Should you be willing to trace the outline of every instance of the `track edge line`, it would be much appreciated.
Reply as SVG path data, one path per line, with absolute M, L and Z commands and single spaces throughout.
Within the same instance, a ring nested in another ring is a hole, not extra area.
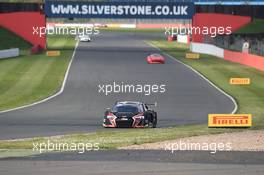
M 226 96 L 233 102 L 234 106 L 234 108 L 232 112 L 231 113 L 231 114 L 235 114 L 236 113 L 238 109 L 238 105 L 235 99 L 230 95 L 222 89 L 220 88 L 215 84 L 207 78 L 201 73 L 195 69 L 191 66 L 186 64 L 172 56 L 167 53 L 163 51 L 158 47 L 155 45 L 151 43 L 150 43 L 143 41 L 147 44 L 163 53 L 173 60 L 185 66 L 194 72 L 198 75 L 203 79 L 208 82 L 208 83 L 219 91 Z
M 67 80 L 69 73 L 71 65 L 74 59 L 76 50 L 79 44 L 78 40 L 75 45 L 75 47 L 70 61 L 68 65 L 67 69 L 65 73 L 63 82 L 59 91 L 56 93 L 48 97 L 36 102 L 26 105 L 25 105 L 18 107 L 6 110 L 0 111 L 0 115 L 1 114 L 14 111 L 30 107 L 46 102 L 58 96 L 63 93 Z

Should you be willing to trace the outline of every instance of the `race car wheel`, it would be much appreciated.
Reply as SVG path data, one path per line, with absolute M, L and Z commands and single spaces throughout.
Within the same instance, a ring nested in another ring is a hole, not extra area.
M 155 128 L 156 128 L 157 122 L 157 118 L 155 114 L 153 115 L 154 114 L 149 114 L 148 119 L 148 127 Z
M 144 119 L 145 126 L 146 126 L 150 127 L 152 123 L 152 115 L 151 114 L 147 112 L 145 115 L 145 121 Z
M 156 128 L 157 124 L 157 116 L 155 116 L 157 115 L 153 116 L 152 124 L 152 128 Z

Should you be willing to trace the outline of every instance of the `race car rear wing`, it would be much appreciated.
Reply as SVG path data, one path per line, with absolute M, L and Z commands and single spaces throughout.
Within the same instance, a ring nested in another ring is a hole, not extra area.
M 155 106 L 156 107 L 157 106 L 157 102 L 153 103 L 144 103 L 148 106 Z

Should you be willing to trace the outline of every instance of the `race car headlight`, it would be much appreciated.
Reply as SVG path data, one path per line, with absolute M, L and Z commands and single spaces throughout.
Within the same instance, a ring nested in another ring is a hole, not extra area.
M 108 119 L 114 119 L 116 117 L 109 115 L 105 117 Z

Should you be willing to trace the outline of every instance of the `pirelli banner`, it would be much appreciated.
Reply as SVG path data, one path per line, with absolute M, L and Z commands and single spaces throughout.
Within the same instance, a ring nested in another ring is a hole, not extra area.
M 156 19 L 160 18 L 179 19 L 191 19 L 195 12 L 195 8 L 193 3 L 176 2 L 85 2 L 49 1 L 45 1 L 45 13 L 47 17 L 58 18 L 138 18 L 136 19 L 143 18 L 152 18 Z
M 250 114 L 209 114 L 208 117 L 208 126 L 211 127 L 251 127 L 252 125 L 252 115 Z

